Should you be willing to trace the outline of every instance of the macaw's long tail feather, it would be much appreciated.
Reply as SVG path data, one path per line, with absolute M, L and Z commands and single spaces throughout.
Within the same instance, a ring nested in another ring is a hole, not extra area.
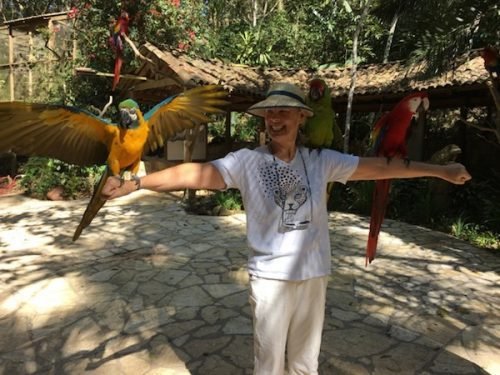
M 113 83 L 112 87 L 112 91 L 114 91 L 120 79 L 120 75 L 121 69 L 123 62 L 123 60 L 121 56 L 116 56 L 115 60 L 114 71 Z
M 75 232 L 73 236 L 73 241 L 76 241 L 79 237 L 84 228 L 86 228 L 91 222 L 101 208 L 105 203 L 107 201 L 101 198 L 101 192 L 103 188 L 106 181 L 111 175 L 109 168 L 106 168 L 98 184 L 94 187 L 94 192 L 89 203 Z
M 375 257 L 380 229 L 384 218 L 387 205 L 391 180 L 385 179 L 387 180 L 380 180 L 376 181 L 373 196 L 369 234 L 367 243 L 365 267 L 372 262 Z

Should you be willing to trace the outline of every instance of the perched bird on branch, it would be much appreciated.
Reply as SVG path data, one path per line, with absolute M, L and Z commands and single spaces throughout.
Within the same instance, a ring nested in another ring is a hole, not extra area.
M 484 66 L 485 68 L 493 79 L 493 73 L 495 73 L 498 80 L 500 77 L 500 56 L 499 52 L 495 47 L 491 46 L 485 46 L 480 54 L 484 61 Z
M 117 20 L 113 20 L 111 27 L 111 35 L 109 39 L 109 43 L 113 51 L 115 56 L 114 69 L 114 74 L 112 87 L 112 91 L 114 91 L 120 79 L 120 75 L 121 69 L 123 63 L 124 45 L 125 39 L 128 34 L 129 24 L 129 16 L 126 11 L 122 11 L 119 18 Z

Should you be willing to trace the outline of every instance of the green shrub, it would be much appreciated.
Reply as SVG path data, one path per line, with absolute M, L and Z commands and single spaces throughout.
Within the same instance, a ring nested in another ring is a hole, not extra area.
M 25 188 L 27 194 L 36 198 L 45 199 L 47 192 L 56 187 L 62 187 L 66 198 L 73 199 L 91 195 L 94 184 L 104 169 L 102 166 L 84 167 L 77 166 L 65 163 L 56 159 L 45 158 L 41 157 L 31 157 L 21 168 L 21 172 L 23 176 L 21 180 L 21 186 Z
M 486 229 L 481 225 L 468 222 L 466 220 L 463 216 L 459 216 L 450 226 L 450 231 L 453 236 L 471 243 L 479 247 L 491 249 L 500 249 L 500 234 L 496 234 Z
M 239 190 L 233 189 L 229 189 L 226 191 L 218 191 L 213 195 L 213 199 L 216 203 L 218 205 L 228 210 L 243 210 L 243 205 L 241 195 Z

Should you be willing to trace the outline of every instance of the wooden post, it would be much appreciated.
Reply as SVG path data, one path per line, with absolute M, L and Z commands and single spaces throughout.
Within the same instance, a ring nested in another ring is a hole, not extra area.
M 423 159 L 424 138 L 425 134 L 426 112 L 421 108 L 419 111 L 417 121 L 411 126 L 411 132 L 410 137 L 408 141 L 408 156 L 410 160 L 420 161 L 424 160 Z
M 33 87 L 33 78 L 32 65 L 31 65 L 33 58 L 33 36 L 31 30 L 28 34 L 29 38 L 29 42 L 28 63 L 28 95 L 30 99 L 32 97 Z
M 185 139 L 183 143 L 184 163 L 193 161 L 193 155 L 195 144 L 201 128 L 201 127 L 205 125 L 199 125 L 191 129 L 185 131 Z M 194 203 L 196 196 L 196 189 L 187 189 L 187 195 L 188 203 L 190 206 Z
M 10 100 L 13 101 L 15 100 L 15 88 L 14 65 L 14 39 L 12 26 L 9 26 L 9 80 L 10 96 Z
M 78 47 L 77 40 L 75 36 L 75 32 L 73 30 L 73 41 L 72 39 L 73 44 L 72 57 L 72 61 L 75 62 L 77 57 Z

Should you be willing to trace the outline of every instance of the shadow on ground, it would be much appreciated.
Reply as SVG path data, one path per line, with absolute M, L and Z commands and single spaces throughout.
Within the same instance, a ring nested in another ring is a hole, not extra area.
M 75 244 L 71 238 L 87 202 L 40 202 L 21 197 L 0 198 L 2 225 L 0 236 L 0 374 L 51 373 L 174 374 L 252 374 L 251 316 L 247 300 L 245 223 L 243 216 L 217 217 L 187 215 L 176 202 L 177 195 L 147 194 L 108 203 Z M 354 215 L 334 214 L 331 221 L 333 275 L 329 287 L 320 369 L 322 374 L 475 374 L 500 372 L 494 356 L 499 350 L 498 280 L 499 258 L 444 235 L 416 227 L 389 221 L 381 238 L 381 249 L 375 262 L 365 269 L 363 256 L 368 220 Z

